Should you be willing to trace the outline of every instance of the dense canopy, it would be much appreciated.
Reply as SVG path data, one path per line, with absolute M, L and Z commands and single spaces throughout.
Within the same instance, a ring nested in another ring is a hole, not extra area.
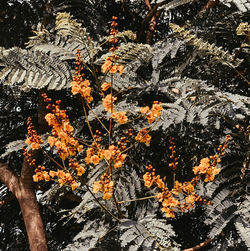
M 83 0 L 2 0 L 0 4 L 0 228 L 0 250 L 43 250 L 47 244 L 49 250 L 196 250 L 204 246 L 201 250 L 246 250 L 250 249 L 249 144 L 249 89 L 250 5 L 247 0 L 208 1 L 202 0 Z M 33 226 L 38 226 L 38 232 L 32 232 Z M 33 204 L 33 209 L 28 206 L 30 200 Z

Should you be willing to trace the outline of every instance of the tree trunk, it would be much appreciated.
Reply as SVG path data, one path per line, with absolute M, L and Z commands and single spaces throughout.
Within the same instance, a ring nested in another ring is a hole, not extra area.
M 0 162 L 0 181 L 7 186 L 10 191 L 16 196 L 20 205 L 26 229 L 28 235 L 30 250 L 33 251 L 48 251 L 47 244 L 45 234 L 42 221 L 39 210 L 38 204 L 36 198 L 32 177 L 33 171 L 25 159 L 24 160 L 22 170 L 21 177 L 17 177 L 17 175 L 10 170 L 6 164 Z

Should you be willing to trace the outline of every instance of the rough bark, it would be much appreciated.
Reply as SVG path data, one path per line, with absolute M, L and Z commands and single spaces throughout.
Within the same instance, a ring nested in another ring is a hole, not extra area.
M 48 251 L 47 244 L 43 224 L 39 210 L 39 207 L 37 202 L 32 178 L 33 170 L 28 164 L 26 160 L 24 160 L 22 168 L 22 172 L 19 178 L 12 170 L 8 168 L 7 164 L 0 162 L 0 181 L 8 187 L 8 188 L 14 195 L 17 199 L 20 205 L 25 225 L 28 236 L 30 249 L 32 251 Z

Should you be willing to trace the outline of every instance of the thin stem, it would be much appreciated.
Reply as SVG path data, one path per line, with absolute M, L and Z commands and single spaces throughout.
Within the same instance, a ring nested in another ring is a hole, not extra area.
M 115 203 L 116 208 L 118 213 L 120 217 L 120 218 L 124 218 L 124 217 L 119 207 L 119 204 L 115 196 L 114 191 L 112 195 L 112 196 Z
M 41 148 L 44 154 L 53 162 L 62 169 L 63 169 L 65 168 L 61 165 L 53 158 L 43 149 Z
M 185 249 L 182 251 L 193 251 L 198 250 L 206 246 L 216 239 L 218 237 L 224 234 L 223 231 L 221 233 L 217 235 L 213 238 L 209 238 L 209 239 L 191 248 Z
M 160 119 L 159 117 L 158 119 L 152 127 L 150 128 L 149 129 L 148 133 L 147 133 L 141 138 L 144 139 L 144 137 L 146 137 L 151 130 L 155 127 L 157 123 Z M 133 144 L 129 147 L 122 151 L 121 153 L 123 153 L 134 147 L 137 143 L 136 141 L 134 144 Z
M 239 49 L 236 53 L 233 59 L 233 62 L 237 59 L 242 50 L 243 46 L 243 45 L 246 41 L 248 37 L 248 35 L 246 35 L 242 43 L 241 44 Z
M 154 198 L 157 196 L 155 195 L 151 196 L 145 197 L 129 200 L 121 201 L 116 202 L 119 204 L 126 203 L 127 202 L 131 202 L 144 200 Z
M 87 102 L 87 105 L 88 107 L 95 117 L 100 123 L 107 132 L 109 132 L 107 128 L 99 118 L 93 110 L 93 108 L 92 110 L 88 103 Z
M 111 75 L 111 84 L 110 88 L 111 92 L 110 91 L 111 99 L 111 109 L 110 114 L 111 112 L 110 117 L 109 132 L 109 147 L 111 144 L 111 140 L 112 126 L 112 119 L 113 107 L 113 103 L 112 96 L 113 98 L 112 91 L 113 79 L 113 75 Z
M 109 214 L 115 219 L 120 222 L 120 219 L 110 212 L 107 208 L 102 205 L 91 190 L 87 184 L 85 184 L 87 189 L 91 194 L 93 197 L 103 210 L 104 210 Z
M 232 64 L 227 63 L 240 77 L 250 85 L 250 81 L 248 81 L 246 77 L 239 72 L 236 68 L 231 65 Z
M 82 103 L 85 116 L 86 121 L 90 132 L 94 141 L 95 141 L 94 135 L 92 131 L 92 129 L 89 122 L 87 112 L 83 101 L 82 99 Z

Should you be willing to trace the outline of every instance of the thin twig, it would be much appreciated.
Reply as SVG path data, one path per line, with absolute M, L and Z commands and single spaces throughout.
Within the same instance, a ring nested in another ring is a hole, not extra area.
M 107 212 L 109 214 L 115 219 L 120 222 L 120 219 L 110 212 L 107 208 L 102 205 L 91 190 L 87 184 L 85 184 L 87 189 L 91 194 L 95 200 L 101 207 L 101 208 Z
M 97 115 L 93 110 L 93 108 L 92 110 L 88 103 L 87 102 L 87 105 L 88 107 L 95 117 L 107 132 L 109 132 L 107 128 L 100 119 Z
M 131 202 L 143 200 L 154 198 L 157 196 L 155 195 L 151 196 L 145 197 L 135 199 L 122 201 L 118 201 L 118 204 L 126 203 L 127 202 Z

